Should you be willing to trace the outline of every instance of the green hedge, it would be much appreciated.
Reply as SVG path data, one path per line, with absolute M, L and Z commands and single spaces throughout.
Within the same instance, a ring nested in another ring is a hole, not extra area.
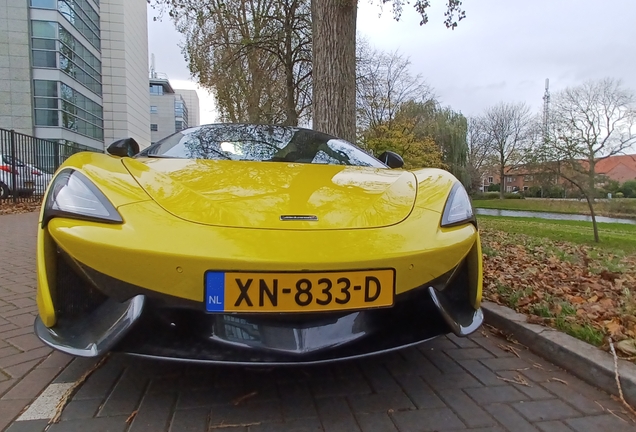
M 487 192 L 483 193 L 479 192 L 472 195 L 472 198 L 476 200 L 492 200 L 500 198 L 500 192 Z M 525 197 L 520 193 L 516 194 L 510 193 L 504 193 L 504 199 L 522 199 Z

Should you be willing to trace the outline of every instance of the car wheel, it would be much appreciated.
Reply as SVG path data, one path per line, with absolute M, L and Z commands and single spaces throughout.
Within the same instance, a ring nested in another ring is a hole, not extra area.
M 0 182 L 0 200 L 2 199 L 6 199 L 9 197 L 9 193 L 10 193 L 9 189 L 5 184 Z

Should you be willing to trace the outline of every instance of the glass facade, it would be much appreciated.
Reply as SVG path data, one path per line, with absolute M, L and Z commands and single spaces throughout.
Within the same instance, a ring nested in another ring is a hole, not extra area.
M 58 0 L 57 9 L 95 48 L 100 49 L 100 28 L 99 15 L 86 0 Z
M 62 112 L 62 127 L 66 128 L 98 140 L 104 140 L 103 125 L 103 111 L 101 106 L 64 83 L 60 83 Z
M 32 46 L 32 63 L 34 67 L 45 68 L 58 68 L 89 89 L 94 93 L 101 96 L 102 90 L 101 62 L 85 47 L 62 26 L 56 22 L 33 20 L 31 24 Z
M 103 140 L 103 111 L 100 105 L 76 91 L 66 84 L 56 81 L 34 80 L 35 126 L 59 126 L 97 140 Z
M 56 9 L 94 46 L 100 50 L 100 22 L 98 12 L 85 0 L 30 0 L 30 5 L 32 8 L 47 9 Z M 98 1 L 95 3 L 99 5 Z
M 150 86 L 150 94 L 153 95 L 162 95 L 164 94 L 163 87 L 164 86 L 152 84 Z
M 100 60 L 96 57 L 65 29 L 59 24 L 60 56 L 60 69 L 68 74 L 84 85 L 98 95 L 102 95 L 102 87 L 101 64 Z
M 40 126 L 59 126 L 59 105 L 57 81 L 34 80 L 34 101 L 35 125 Z

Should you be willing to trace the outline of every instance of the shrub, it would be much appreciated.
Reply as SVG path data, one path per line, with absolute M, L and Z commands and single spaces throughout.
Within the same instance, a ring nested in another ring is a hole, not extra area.
M 515 194 L 513 193 L 505 193 L 504 195 L 504 199 L 524 199 L 524 198 L 523 194 L 519 193 Z
M 621 192 L 617 192 L 615 195 L 616 198 L 624 198 L 624 194 Z
M 479 192 L 472 195 L 472 198 L 476 200 L 487 200 L 498 199 L 499 197 L 499 192 L 489 192 L 481 193 L 483 192 Z
M 500 190 L 500 184 L 490 184 L 488 187 L 487 191 L 490 192 L 499 192 Z

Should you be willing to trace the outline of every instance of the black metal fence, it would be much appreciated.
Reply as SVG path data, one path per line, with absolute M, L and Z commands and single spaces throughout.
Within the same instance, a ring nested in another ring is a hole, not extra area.
M 40 201 L 56 169 L 72 154 L 83 151 L 99 152 L 96 149 L 76 144 L 71 145 L 42 139 L 0 128 L 0 200 L 25 201 Z

